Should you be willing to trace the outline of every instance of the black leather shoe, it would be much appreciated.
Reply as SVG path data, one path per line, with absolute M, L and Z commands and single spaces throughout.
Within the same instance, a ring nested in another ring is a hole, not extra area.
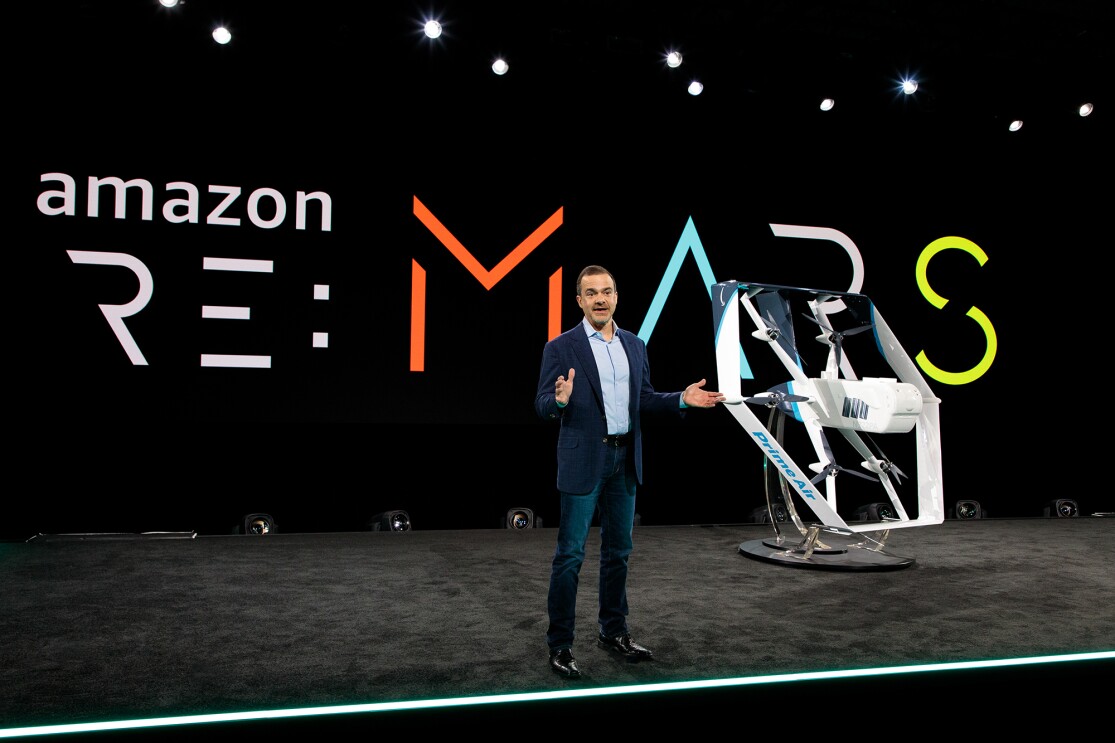
M 567 648 L 549 652 L 549 661 L 551 666 L 554 671 L 566 678 L 573 679 L 581 678 L 581 674 L 571 650 Z
M 635 642 L 627 632 L 613 637 L 608 637 L 602 634 L 598 635 L 597 643 L 599 647 L 604 648 L 631 661 L 649 660 L 653 659 L 653 652 Z

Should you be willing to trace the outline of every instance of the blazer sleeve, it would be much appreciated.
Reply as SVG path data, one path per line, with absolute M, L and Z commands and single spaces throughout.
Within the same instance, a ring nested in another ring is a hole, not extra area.
M 639 397 L 639 410 L 656 413 L 673 413 L 684 416 L 684 410 L 681 406 L 682 392 L 657 392 L 651 383 L 649 357 L 644 340 L 633 334 L 627 334 L 632 342 L 629 347 L 636 349 L 638 368 L 632 368 L 632 373 L 637 373 L 639 377 L 638 393 Z
M 569 366 L 565 364 L 559 348 L 561 336 L 547 342 L 543 351 L 542 361 L 534 404 L 536 413 L 542 420 L 553 420 L 561 418 L 564 409 L 557 404 L 554 388 L 557 377 L 568 373 Z

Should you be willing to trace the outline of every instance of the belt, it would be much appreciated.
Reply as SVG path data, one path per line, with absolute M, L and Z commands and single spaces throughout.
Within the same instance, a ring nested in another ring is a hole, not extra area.
M 617 447 L 626 446 L 633 437 L 629 434 L 621 434 L 617 435 L 608 435 L 603 438 L 603 443 L 609 446 L 613 446 Z

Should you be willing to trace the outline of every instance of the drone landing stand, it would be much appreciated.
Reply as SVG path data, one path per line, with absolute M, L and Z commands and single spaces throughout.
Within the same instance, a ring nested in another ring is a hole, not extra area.
M 828 570 L 853 571 L 883 571 L 901 569 L 914 564 L 915 559 L 888 553 L 882 549 L 883 542 L 872 539 L 864 534 L 852 532 L 833 527 L 810 526 L 807 530 L 806 536 L 796 542 L 780 534 L 768 538 L 745 541 L 739 545 L 739 552 L 748 557 L 787 566 Z

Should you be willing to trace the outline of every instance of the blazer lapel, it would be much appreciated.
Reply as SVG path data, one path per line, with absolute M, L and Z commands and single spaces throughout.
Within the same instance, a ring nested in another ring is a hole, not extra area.
M 588 382 L 600 409 L 604 410 L 601 381 L 594 354 L 593 354 L 588 336 L 584 333 L 582 328 L 578 328 L 578 332 L 574 333 L 573 342 L 574 353 L 581 363 L 582 373 L 589 376 Z
M 641 375 L 638 371 L 642 369 L 643 360 L 640 354 L 639 344 L 628 342 L 631 335 L 619 329 L 618 336 L 628 360 L 629 370 L 629 409 L 633 421 L 641 389 Z

